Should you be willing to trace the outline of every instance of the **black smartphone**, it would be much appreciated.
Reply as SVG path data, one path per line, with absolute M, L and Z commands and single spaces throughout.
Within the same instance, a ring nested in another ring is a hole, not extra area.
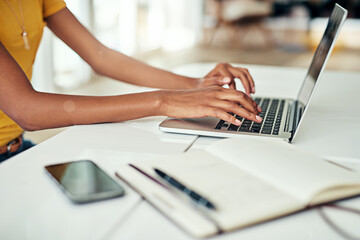
M 124 195 L 124 189 L 113 179 L 94 163 L 89 160 L 81 160 L 79 161 L 75 161 L 52 165 L 45 166 L 46 171 L 55 181 L 72 201 L 76 203 L 83 203 L 112 198 Z

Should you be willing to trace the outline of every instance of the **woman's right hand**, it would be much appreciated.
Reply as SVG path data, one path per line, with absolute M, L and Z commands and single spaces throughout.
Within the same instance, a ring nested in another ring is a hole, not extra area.
M 235 125 L 241 125 L 240 121 L 234 117 L 231 113 L 235 114 L 255 122 L 261 122 L 262 118 L 257 115 L 261 112 L 261 108 L 248 96 L 243 92 L 232 89 L 228 89 L 218 86 L 205 87 L 207 88 L 187 90 L 160 91 L 161 95 L 160 114 L 163 115 L 175 118 L 185 118 L 216 117 L 224 120 Z

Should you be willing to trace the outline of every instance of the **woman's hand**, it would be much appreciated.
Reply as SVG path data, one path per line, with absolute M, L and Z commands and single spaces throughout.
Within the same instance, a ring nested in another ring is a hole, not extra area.
M 243 85 L 245 89 L 245 93 L 250 96 L 251 93 L 255 93 L 255 87 L 253 79 L 250 74 L 248 70 L 245 68 L 238 67 L 234 67 L 227 63 L 220 63 L 203 78 L 197 79 L 197 83 L 196 87 L 198 88 L 210 86 L 215 85 L 222 86 L 228 84 L 231 89 L 236 89 L 234 78 L 239 78 Z
M 189 90 L 161 91 L 160 102 L 160 115 L 164 115 L 175 118 L 197 118 L 210 116 L 219 118 L 235 125 L 239 125 L 242 123 L 231 114 L 232 113 L 256 122 L 261 122 L 262 118 L 258 115 L 261 109 L 252 99 L 243 92 L 232 89 L 228 89 L 218 86 L 212 86 L 204 88 Z

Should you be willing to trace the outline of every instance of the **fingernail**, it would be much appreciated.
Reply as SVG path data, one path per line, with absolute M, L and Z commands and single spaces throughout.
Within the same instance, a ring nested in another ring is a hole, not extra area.
M 257 109 L 260 113 L 262 110 L 260 106 L 257 106 Z
M 241 123 L 241 121 L 237 119 L 235 121 L 236 125 L 240 125 Z
M 252 86 L 251 89 L 252 89 L 252 93 L 255 93 L 255 87 Z
M 229 77 L 225 77 L 224 79 L 223 77 L 223 83 L 230 83 L 231 79 Z
M 263 120 L 260 116 L 256 115 L 256 117 L 255 117 L 258 121 L 262 121 Z

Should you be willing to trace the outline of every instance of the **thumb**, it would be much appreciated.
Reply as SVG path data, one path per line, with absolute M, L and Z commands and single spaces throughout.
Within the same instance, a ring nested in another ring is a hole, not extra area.
M 231 79 L 228 77 L 217 76 L 213 77 L 208 77 L 204 79 L 205 81 L 204 80 L 204 85 L 208 86 L 217 85 L 222 86 L 226 84 L 230 84 L 231 83 Z

